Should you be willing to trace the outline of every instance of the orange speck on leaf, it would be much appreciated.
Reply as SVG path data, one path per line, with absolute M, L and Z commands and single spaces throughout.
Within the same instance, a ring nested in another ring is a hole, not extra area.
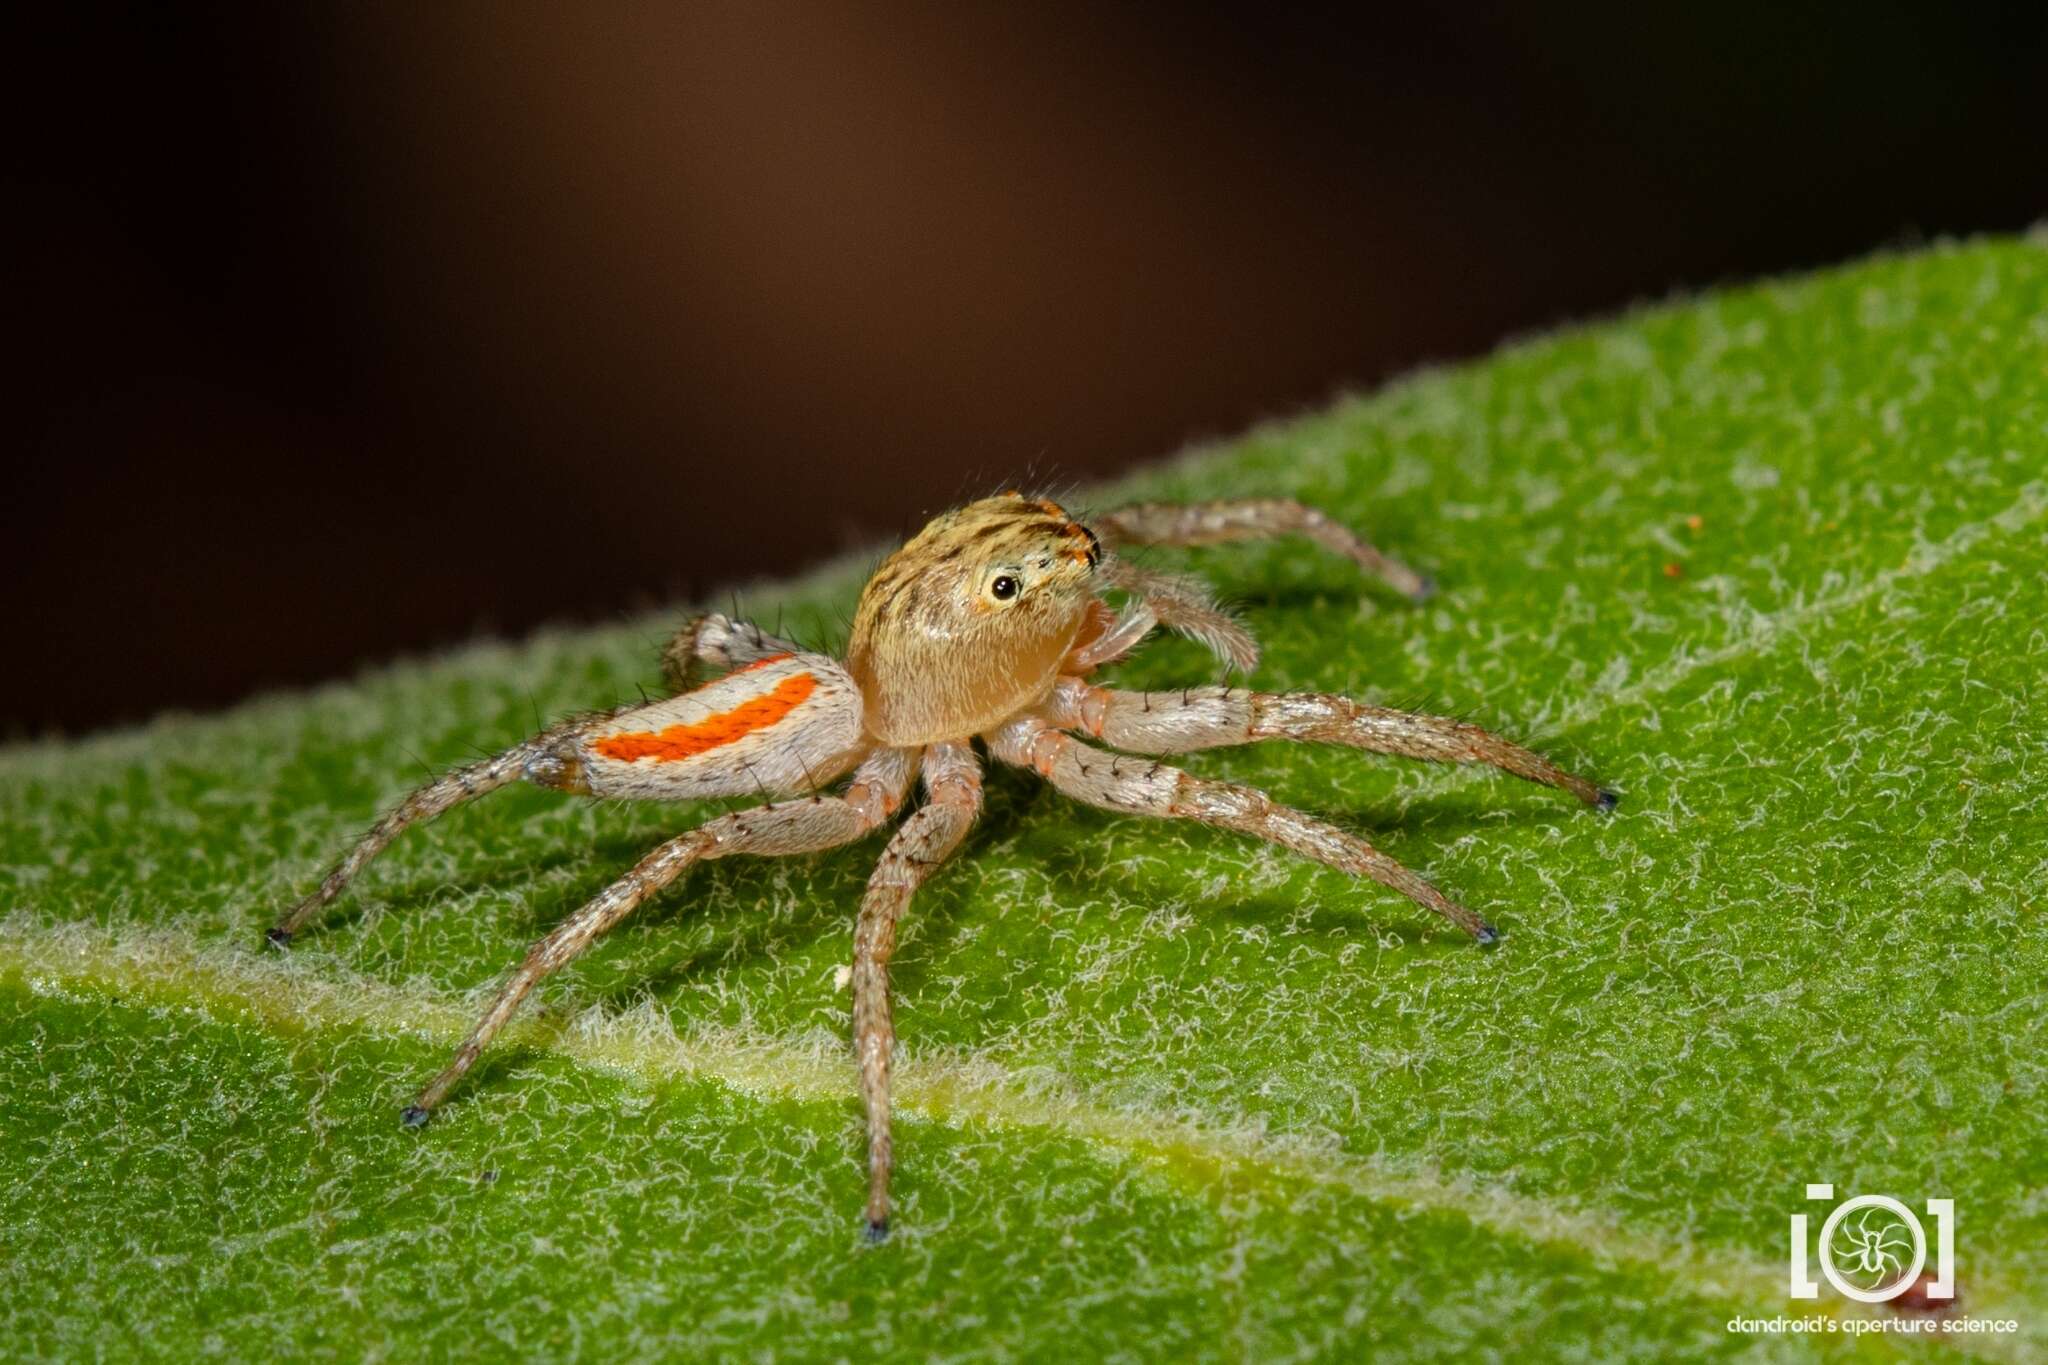
M 817 682 L 808 671 L 785 678 L 770 691 L 726 711 L 689 724 L 677 724 L 655 732 L 629 732 L 602 737 L 593 746 L 598 754 L 617 761 L 632 762 L 648 757 L 658 762 L 680 761 L 739 740 L 752 733 L 777 724 L 813 693 Z M 776 661 L 771 657 L 749 667 L 758 667 Z
M 1663 572 L 1666 577 L 1674 579 L 1681 577 L 1684 571 L 1682 565 L 1675 561 L 1666 563 L 1663 567 Z
M 1686 518 L 1685 524 L 1690 531 L 1697 533 L 1703 529 L 1704 519 L 1700 514 L 1692 514 Z

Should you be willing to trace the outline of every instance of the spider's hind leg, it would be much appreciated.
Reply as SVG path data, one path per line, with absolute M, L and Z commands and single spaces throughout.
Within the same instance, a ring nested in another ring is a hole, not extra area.
M 469 799 L 523 778 L 539 786 L 573 794 L 671 800 L 813 790 L 842 776 L 874 748 L 862 735 L 860 690 L 837 661 L 818 655 L 767 655 L 735 673 L 682 696 L 590 714 L 564 722 L 492 758 L 465 766 L 414 791 L 380 820 L 332 870 L 316 891 L 281 920 L 268 937 L 281 947 L 404 830 Z
M 332 868 L 315 891 L 292 908 L 265 935 L 271 946 L 287 947 L 297 932 L 337 897 L 361 871 L 408 827 L 434 818 L 460 804 L 521 779 L 561 790 L 581 791 L 580 772 L 572 759 L 565 758 L 565 745 L 592 722 L 586 717 L 551 728 L 493 757 L 458 767 L 414 790 L 378 820 Z
M 716 612 L 695 616 L 684 623 L 663 651 L 662 666 L 666 682 L 676 691 L 688 691 L 715 676 L 778 655 L 801 653 L 800 647 L 769 633 L 754 623 Z

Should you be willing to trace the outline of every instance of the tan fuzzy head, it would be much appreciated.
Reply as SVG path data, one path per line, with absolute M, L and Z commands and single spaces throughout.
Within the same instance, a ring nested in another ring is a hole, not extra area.
M 908 746 L 967 737 L 984 731 L 1045 696 L 1088 617 L 1102 551 L 1094 535 L 1054 503 L 1011 493 L 973 503 L 937 517 L 882 564 L 864 590 L 854 622 L 847 663 L 863 692 L 868 732 L 884 744 Z

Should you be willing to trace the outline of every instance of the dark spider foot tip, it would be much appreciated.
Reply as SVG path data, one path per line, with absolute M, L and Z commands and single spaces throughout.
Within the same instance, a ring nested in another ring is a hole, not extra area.
M 1438 587 L 1436 580 L 1432 576 L 1426 575 L 1418 575 L 1419 581 L 1418 586 L 1408 594 L 1410 601 L 1418 604 L 1429 601 L 1436 595 Z
M 424 1126 L 430 1118 L 430 1111 L 417 1105 L 413 1105 L 406 1108 L 401 1115 L 401 1122 L 404 1127 L 417 1129 Z
M 293 936 L 291 932 L 280 927 L 273 927 L 266 932 L 266 941 L 270 946 L 280 949 L 288 948 L 292 942 Z
M 870 1245 L 878 1245 L 884 1243 L 889 1235 L 889 1221 L 885 1218 L 880 1220 L 870 1220 L 865 1223 L 863 1231 L 863 1240 Z
M 1607 812 L 1614 810 L 1618 805 L 1621 798 L 1619 793 L 1604 789 L 1599 792 L 1594 805 L 1597 810 Z
M 1491 925 L 1483 922 L 1474 934 L 1475 942 L 1482 946 L 1489 946 L 1498 942 L 1501 936 L 1499 932 Z

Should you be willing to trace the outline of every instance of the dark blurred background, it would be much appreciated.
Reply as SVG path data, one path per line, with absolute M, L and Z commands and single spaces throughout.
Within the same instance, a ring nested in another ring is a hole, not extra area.
M 1331 14 L 1279 7 L 873 4 L 18 7 L 5 21 L 9 360 L 0 735 L 80 729 L 346 673 L 364 662 L 488 632 L 599 618 L 806 562 L 914 526 L 927 511 L 1028 469 L 1066 479 L 1097 477 L 1423 362 L 1480 354 L 1504 336 L 1681 289 L 1839 260 L 1927 236 L 2022 228 L 2048 211 L 2042 130 L 2048 8 L 1871 3 L 1849 6 L 1412 6 Z

